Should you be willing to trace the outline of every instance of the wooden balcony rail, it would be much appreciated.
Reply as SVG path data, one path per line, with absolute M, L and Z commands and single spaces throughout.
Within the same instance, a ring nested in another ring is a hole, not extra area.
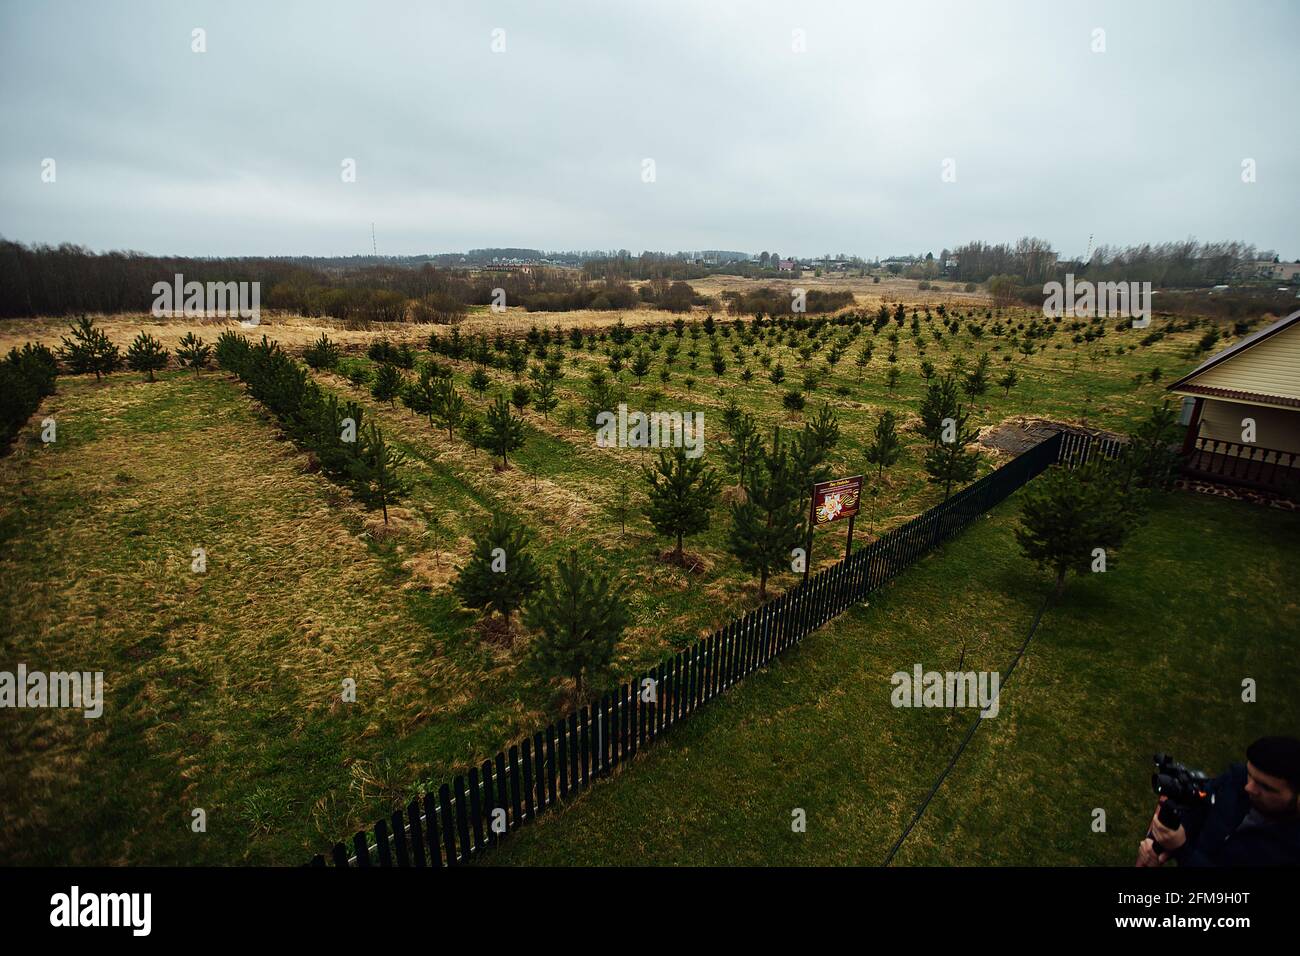
M 1254 445 L 1198 436 L 1186 457 L 1183 468 L 1184 473 L 1192 476 L 1269 490 L 1280 490 L 1292 483 L 1300 483 L 1300 453 L 1272 449 Z

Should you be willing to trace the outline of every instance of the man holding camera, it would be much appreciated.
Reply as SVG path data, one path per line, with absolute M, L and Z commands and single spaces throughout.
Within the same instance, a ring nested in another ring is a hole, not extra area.
M 1208 799 L 1202 812 L 1183 815 L 1177 827 L 1166 826 L 1159 818 L 1167 797 L 1162 795 L 1147 838 L 1140 843 L 1136 866 L 1161 866 L 1172 857 L 1181 866 L 1229 866 L 1300 865 L 1300 740 L 1288 737 L 1264 737 L 1249 745 L 1246 765 L 1236 764 L 1206 786 Z

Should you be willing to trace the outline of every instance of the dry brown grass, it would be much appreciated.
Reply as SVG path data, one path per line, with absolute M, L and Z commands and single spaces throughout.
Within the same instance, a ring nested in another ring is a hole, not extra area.
M 179 374 L 153 384 L 65 379 L 43 410 L 61 423 L 58 448 L 23 443 L 0 463 L 0 520 L 13 529 L 0 552 L 0 601 L 6 610 L 0 645 L 5 661 L 24 661 L 31 669 L 105 671 L 105 717 L 98 721 L 60 710 L 29 711 L 5 723 L 6 781 L 0 788 L 0 831 L 11 848 L 31 838 L 105 780 L 136 780 L 128 789 L 143 829 L 119 844 L 84 845 L 63 862 L 159 859 L 179 850 L 140 847 L 155 822 L 197 805 L 229 822 L 236 809 L 224 802 L 260 786 L 256 755 L 265 749 L 268 727 L 285 739 L 327 734 L 355 741 L 391 733 L 470 704 L 485 672 L 440 651 L 440 638 L 411 617 L 400 601 L 375 599 L 391 589 L 388 574 L 348 523 L 373 528 L 374 520 L 322 476 L 301 471 L 301 453 L 283 440 L 238 387 L 209 374 L 198 381 Z M 104 746 L 109 734 L 136 739 L 144 752 L 125 766 Z M 394 509 L 389 526 L 410 535 L 419 523 L 402 509 Z M 336 707 L 344 678 L 357 681 L 359 704 Z M 319 798 L 319 784 L 300 777 L 295 802 Z M 193 547 L 207 549 L 207 574 L 194 574 L 189 566 Z M 147 767 L 174 767 L 174 776 L 151 776 Z M 274 786 L 293 789 L 283 776 Z
M 367 390 L 353 386 L 343 377 L 329 373 L 319 373 L 317 377 L 323 384 L 363 405 L 369 418 L 378 422 L 389 436 L 416 442 L 421 450 L 440 465 L 450 470 L 479 494 L 493 501 L 526 503 L 526 509 L 544 541 L 573 534 L 587 527 L 598 501 L 610 494 L 610 490 L 585 483 L 570 485 L 523 471 L 516 466 L 502 472 L 490 466 L 491 456 L 459 439 L 449 439 L 445 431 L 412 414 L 402 406 L 394 407 L 374 401 Z M 461 516 L 460 529 L 471 526 L 486 516 L 486 510 L 479 508 L 473 516 Z M 430 466 L 416 459 L 409 466 L 414 472 L 427 471 Z M 591 454 L 586 448 L 579 445 L 574 454 Z
M 258 326 L 243 326 L 236 318 L 159 318 L 147 313 L 97 314 L 94 319 L 123 351 L 140 331 L 147 331 L 173 352 L 182 337 L 189 331 L 211 343 L 226 329 L 252 336 L 265 335 L 292 351 L 300 351 L 324 334 L 348 350 L 362 350 L 372 342 L 384 338 L 397 342 L 425 343 L 434 330 L 446 335 L 449 325 L 360 323 L 267 310 L 262 312 Z M 986 307 L 990 300 L 983 292 L 964 293 L 960 284 L 939 281 L 938 288 L 920 292 L 916 280 L 889 277 L 876 284 L 867 278 L 832 275 L 818 277 L 808 274 L 798 279 L 752 279 L 720 275 L 693 280 L 689 283 L 702 295 L 719 298 L 724 291 L 751 291 L 757 288 L 847 290 L 854 294 L 857 308 L 875 309 L 884 301 L 935 305 L 941 303 Z M 463 334 L 518 334 L 531 326 L 562 331 L 572 328 L 607 328 L 621 321 L 636 327 L 671 323 L 682 315 L 649 307 L 626 310 L 578 310 L 567 312 L 530 312 L 514 306 L 499 314 L 483 308 L 471 311 L 459 325 Z M 30 341 L 58 347 L 71 321 L 68 317 L 41 317 L 0 321 L 0 353 Z M 689 318 L 701 318 L 705 311 L 697 309 Z
M 299 352 L 324 334 L 350 351 L 364 350 L 370 343 L 383 339 L 414 344 L 424 344 L 434 330 L 445 336 L 450 326 L 418 323 L 370 324 L 365 327 L 328 318 L 263 312 L 257 326 L 245 326 L 235 319 L 159 318 L 141 312 L 94 316 L 96 322 L 124 352 L 139 331 L 147 331 L 173 353 L 181 338 L 191 331 L 211 344 L 226 329 L 255 338 L 264 335 L 291 351 Z M 470 313 L 459 325 L 462 334 L 520 333 L 532 325 L 562 330 L 573 327 L 600 328 L 616 325 L 620 318 L 633 325 L 668 323 L 678 316 L 666 311 L 645 309 L 625 312 L 585 310 L 561 313 L 530 313 L 515 307 L 501 314 L 486 311 Z M 27 342 L 38 342 L 57 349 L 71 322 L 68 317 L 43 317 L 0 321 L 0 352 Z
M 124 313 L 94 316 L 95 321 L 123 351 L 140 331 L 147 331 L 173 352 L 182 337 L 190 331 L 212 344 L 225 329 L 253 336 L 264 334 L 289 348 L 301 349 L 317 339 L 322 332 L 343 344 L 362 346 L 382 334 L 361 329 L 349 329 L 336 320 L 263 312 L 258 326 L 243 326 L 237 319 L 158 318 L 146 313 Z M 52 348 L 59 346 L 71 323 L 68 317 L 40 317 L 0 321 L 0 349 L 7 350 L 28 341 L 44 343 Z M 411 330 L 427 328 L 422 326 L 409 326 Z
M 759 279 L 747 279 L 736 276 L 717 275 L 690 281 L 691 286 L 702 295 L 718 297 L 725 291 L 750 291 L 760 288 L 821 290 L 826 291 L 849 291 L 853 293 L 858 308 L 876 309 L 882 302 L 899 302 L 936 305 L 940 303 L 985 306 L 991 300 L 982 292 L 964 293 L 962 284 L 940 280 L 932 284 L 935 288 L 924 291 L 918 289 L 919 281 L 895 277 L 881 278 L 880 283 L 873 283 L 872 278 L 830 274 L 819 277 L 807 272 L 799 278 Z

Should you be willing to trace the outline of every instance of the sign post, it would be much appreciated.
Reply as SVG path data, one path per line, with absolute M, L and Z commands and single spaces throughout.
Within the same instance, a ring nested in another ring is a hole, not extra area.
M 854 520 L 859 510 L 863 483 L 862 475 L 813 484 L 804 579 L 806 583 L 811 569 L 813 532 L 817 527 L 847 518 L 849 522 L 846 558 L 851 554 Z

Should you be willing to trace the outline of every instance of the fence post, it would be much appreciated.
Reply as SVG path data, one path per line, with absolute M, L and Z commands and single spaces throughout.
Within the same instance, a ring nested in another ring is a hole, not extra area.
M 459 865 L 456 843 L 455 830 L 452 820 L 451 799 L 451 790 L 449 784 L 445 783 L 440 786 L 439 793 L 439 800 L 441 807 L 441 826 L 445 849 L 447 867 Z
M 437 805 L 433 793 L 425 793 L 423 801 L 426 837 L 430 866 L 436 868 L 441 868 L 443 864 L 439 843 L 437 819 Z
M 388 868 L 393 866 L 390 843 L 388 837 L 388 823 L 382 817 L 375 824 L 376 847 L 381 868 L 382 867 Z

